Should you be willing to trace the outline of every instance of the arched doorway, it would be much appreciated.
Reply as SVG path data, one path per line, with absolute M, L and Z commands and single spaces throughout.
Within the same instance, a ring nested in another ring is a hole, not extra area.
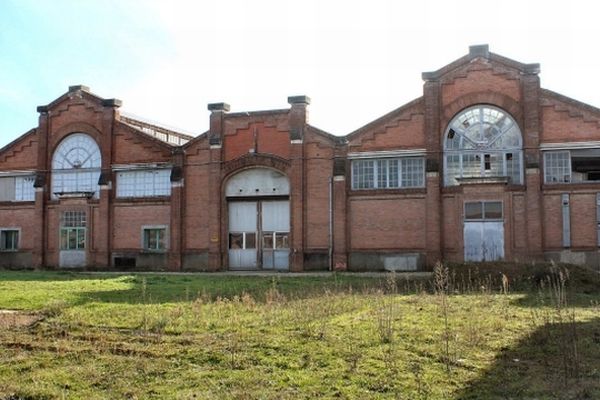
M 496 183 L 516 185 L 523 185 L 523 145 L 521 132 L 517 123 L 507 111 L 488 105 L 480 104 L 468 108 L 460 112 L 450 122 L 444 135 L 444 186 L 452 186 L 470 182 L 481 183 Z M 463 225 L 464 261 L 491 261 L 504 259 L 504 209 L 502 199 L 487 199 L 469 198 L 464 201 Z
M 52 187 L 51 191 L 53 199 L 98 197 L 99 189 L 98 183 L 100 175 L 101 163 L 101 153 L 98 145 L 92 137 L 84 133 L 73 133 L 60 142 L 53 154 L 52 161 Z M 73 208 L 61 209 L 60 215 L 59 246 L 60 244 L 59 267 L 84 267 L 86 263 L 88 228 L 89 217 L 84 207 L 80 205 Z
M 233 270 L 250 270 L 254 269 L 277 270 L 289 270 L 289 239 L 290 231 L 289 182 L 286 176 L 278 171 L 266 168 L 253 168 L 238 173 L 230 178 L 227 182 L 225 190 L 228 209 L 228 248 L 229 268 Z

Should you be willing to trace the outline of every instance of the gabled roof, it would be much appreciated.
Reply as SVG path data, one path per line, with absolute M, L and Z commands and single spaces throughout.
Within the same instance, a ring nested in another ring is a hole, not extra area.
M 0 149 L 0 154 L 4 153 L 4 152 L 9 150 L 15 145 L 22 140 L 31 135 L 33 135 L 37 132 L 37 128 L 33 128 L 21 135 Z
M 422 73 L 422 79 L 426 81 L 434 81 L 439 79 L 444 75 L 468 63 L 477 58 L 483 58 L 503 65 L 509 68 L 515 69 L 525 74 L 539 74 L 540 70 L 540 66 L 539 63 L 526 64 L 496 54 L 489 51 L 489 46 L 486 44 L 482 45 L 478 45 L 470 46 L 468 54 L 435 71 Z
M 122 101 L 114 98 L 110 99 L 105 99 L 91 92 L 89 87 L 82 85 L 69 86 L 68 91 L 50 103 L 46 105 L 37 107 L 38 112 L 45 112 L 61 103 L 70 99 L 75 96 L 79 96 L 81 98 L 85 98 L 102 106 L 111 107 L 119 107 L 122 105 Z
M 546 96 L 557 100 L 570 105 L 587 111 L 593 114 L 600 116 L 600 109 L 586 103 L 581 102 L 572 98 L 566 96 L 552 91 L 547 89 L 541 89 L 542 96 Z
M 344 138 L 348 141 L 353 138 L 380 125 L 393 118 L 400 115 L 412 107 L 419 104 L 423 101 L 423 97 L 421 96 L 395 109 L 380 117 L 375 120 L 370 122 L 356 130 L 348 134 Z

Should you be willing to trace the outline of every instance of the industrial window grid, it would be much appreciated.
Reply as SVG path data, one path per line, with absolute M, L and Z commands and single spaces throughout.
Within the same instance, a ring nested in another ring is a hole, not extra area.
M 35 201 L 35 189 L 34 187 L 35 177 L 31 176 L 25 177 L 15 177 L 15 201 Z
M 77 193 L 93 193 L 97 196 L 101 164 L 101 154 L 98 145 L 88 134 L 78 133 L 69 136 L 61 142 L 54 154 L 52 162 L 52 191 L 54 194 Z
M 549 151 L 544 153 L 544 177 L 545 183 L 566 183 L 571 182 L 571 168 L 570 151 Z
M 374 189 L 407 188 L 424 187 L 424 180 L 425 170 L 423 157 L 405 157 L 394 159 L 380 159 L 358 160 L 352 161 L 352 189 Z
M 489 106 L 479 105 L 470 108 L 455 116 L 448 126 L 445 138 L 444 175 L 445 186 L 457 185 L 459 178 L 482 177 L 508 177 L 513 184 L 522 184 L 522 143 L 520 131 L 515 121 L 505 111 Z
M 122 171 L 117 174 L 117 197 L 144 197 L 167 196 L 171 195 L 170 169 L 154 169 L 150 170 Z
M 60 238 L 61 250 L 84 250 L 86 247 L 86 231 L 87 219 L 85 211 L 64 211 L 61 218 Z
M 14 251 L 18 250 L 19 246 L 19 230 L 11 228 L 0 228 L 0 251 Z

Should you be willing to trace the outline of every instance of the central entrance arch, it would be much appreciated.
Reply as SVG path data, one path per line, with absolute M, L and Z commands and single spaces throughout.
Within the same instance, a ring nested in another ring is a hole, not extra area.
M 228 247 L 229 269 L 236 270 L 274 269 L 281 270 L 289 270 L 289 239 L 290 233 L 289 182 L 287 177 L 278 171 L 266 168 L 255 168 L 242 171 L 231 177 L 226 184 L 225 192 L 227 200 L 228 214 Z

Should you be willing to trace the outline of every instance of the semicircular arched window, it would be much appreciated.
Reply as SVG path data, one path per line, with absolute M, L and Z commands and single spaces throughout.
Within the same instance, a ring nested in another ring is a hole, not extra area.
M 76 133 L 70 135 L 62 141 L 56 149 L 53 156 L 52 163 L 52 192 L 54 196 L 59 196 L 67 194 L 81 194 L 98 196 L 98 181 L 100 176 L 101 166 L 101 155 L 100 150 L 95 140 L 86 134 L 80 133 Z
M 501 109 L 487 105 L 477 105 L 464 110 L 454 117 L 449 124 L 445 134 L 444 145 L 444 181 L 446 186 L 457 185 L 463 178 L 499 178 L 506 177 L 511 184 L 522 184 L 523 180 L 522 143 L 522 136 L 517 123 L 508 113 Z

